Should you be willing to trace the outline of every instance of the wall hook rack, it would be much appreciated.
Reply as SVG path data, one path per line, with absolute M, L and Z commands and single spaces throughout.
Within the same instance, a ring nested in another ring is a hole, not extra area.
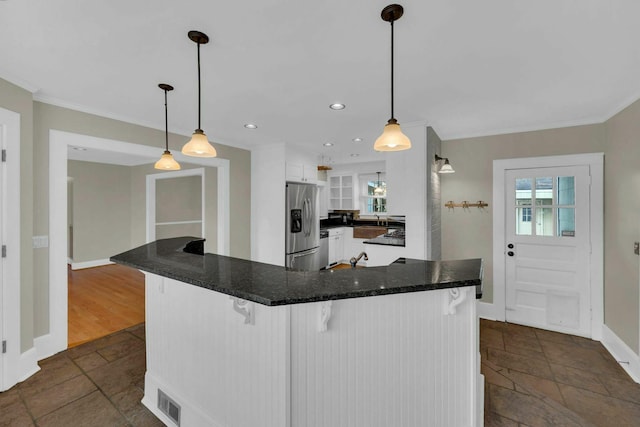
M 463 201 L 460 203 L 455 203 L 452 201 L 448 201 L 445 205 L 447 208 L 452 209 L 459 207 L 466 209 L 473 207 L 477 207 L 478 209 L 482 209 L 486 207 L 488 207 L 488 203 L 480 200 L 479 201 L 471 203 L 467 201 Z

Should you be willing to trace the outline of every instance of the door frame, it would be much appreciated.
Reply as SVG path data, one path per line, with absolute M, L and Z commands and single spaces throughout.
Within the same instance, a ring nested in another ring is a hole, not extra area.
M 2 168 L 3 201 L 0 225 L 3 227 L 1 244 L 7 246 L 7 256 L 3 261 L 3 276 L 0 282 L 0 290 L 3 296 L 1 300 L 0 313 L 2 317 L 0 324 L 0 344 L 4 339 L 7 343 L 7 352 L 0 355 L 0 391 L 8 389 L 24 378 L 23 371 L 31 370 L 31 366 L 20 363 L 22 342 L 21 344 L 20 300 L 21 288 L 21 255 L 20 235 L 21 231 L 20 210 L 21 203 L 20 194 L 20 184 L 21 180 L 20 169 L 20 114 L 0 107 L 0 126 L 2 149 L 6 149 L 7 155 L 7 160 Z
M 589 165 L 590 173 L 589 205 L 590 213 L 590 243 L 591 251 L 589 259 L 590 267 L 591 331 L 591 339 L 602 340 L 602 328 L 604 321 L 604 282 L 603 278 L 604 262 L 604 236 L 603 232 L 604 216 L 604 176 L 603 172 L 604 162 L 604 153 L 588 153 L 582 154 L 493 160 L 493 281 L 493 318 L 500 321 L 505 321 L 506 286 L 505 273 L 506 275 L 505 249 L 506 237 L 505 174 L 507 170 L 518 169 Z
M 149 242 L 156 240 L 156 181 L 160 180 L 185 177 L 194 176 L 200 177 L 201 185 L 201 229 L 202 237 L 206 237 L 206 199 L 205 176 L 205 168 L 195 168 L 147 175 L 146 180 L 146 241 Z
M 68 316 L 67 245 L 67 173 L 68 147 L 70 146 L 157 158 L 162 150 L 158 147 L 143 145 L 50 129 L 49 136 L 49 333 L 34 339 L 38 361 L 66 349 L 68 345 L 68 333 L 67 328 Z M 218 236 L 218 253 L 228 256 L 230 245 L 229 223 L 230 217 L 230 188 L 230 163 L 228 159 L 186 157 L 178 151 L 173 155 L 178 161 L 217 168 L 218 190 L 218 225 L 220 232 Z

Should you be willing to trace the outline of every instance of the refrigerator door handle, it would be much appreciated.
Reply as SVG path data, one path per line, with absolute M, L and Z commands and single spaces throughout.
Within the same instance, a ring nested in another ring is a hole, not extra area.
M 310 205 L 310 201 L 308 198 L 303 200 L 303 227 L 304 235 L 308 237 L 310 234 L 310 210 L 311 212 Z

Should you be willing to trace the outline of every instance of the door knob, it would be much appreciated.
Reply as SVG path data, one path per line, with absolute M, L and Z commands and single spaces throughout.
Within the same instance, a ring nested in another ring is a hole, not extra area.
M 510 251 L 507 253 L 509 257 L 510 255 L 511 257 L 514 256 L 514 252 L 513 251 Z
M 515 246 L 511 243 L 506 246 L 510 249 L 513 249 L 514 247 Z

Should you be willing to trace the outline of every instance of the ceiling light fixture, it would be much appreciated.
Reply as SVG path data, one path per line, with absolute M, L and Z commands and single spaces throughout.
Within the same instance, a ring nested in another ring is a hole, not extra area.
M 385 21 L 390 22 L 391 26 L 391 117 L 385 126 L 382 134 L 375 142 L 374 149 L 378 151 L 399 151 L 411 148 L 411 143 L 408 137 L 402 133 L 400 126 L 394 116 L 394 27 L 393 23 L 403 15 L 403 6 L 396 4 L 392 4 L 385 7 L 381 13 L 381 18 Z
M 180 170 L 181 168 L 179 164 L 173 157 L 171 153 L 168 148 L 168 119 L 167 96 L 167 92 L 175 89 L 170 85 L 162 83 L 157 86 L 164 91 L 165 104 L 165 150 L 160 159 L 155 163 L 154 168 L 164 170 Z
M 333 103 L 332 105 L 331 103 L 329 107 L 334 110 L 342 110 L 346 108 L 346 105 L 341 103 Z
M 182 153 L 189 156 L 198 157 L 216 157 L 217 153 L 214 147 L 209 142 L 204 132 L 201 128 L 201 84 L 200 61 L 200 45 L 208 43 L 209 39 L 207 35 L 198 31 L 189 31 L 188 38 L 197 44 L 198 83 L 198 127 L 194 132 L 190 141 L 183 146 Z
M 352 157 L 358 157 L 359 155 L 360 154 L 354 153 L 349 155 Z
M 435 161 L 437 165 L 439 161 L 440 161 L 444 160 L 444 164 L 442 165 L 438 171 L 438 173 L 454 173 L 455 171 L 449 162 L 449 160 L 450 159 L 441 157 L 436 154 L 435 157 Z
M 248 123 L 244 125 L 245 128 L 250 129 L 256 129 L 259 127 L 255 124 L 251 123 Z
M 323 144 L 323 146 L 328 147 L 330 147 L 334 145 L 334 144 L 330 142 L 327 142 Z
M 358 142 L 362 142 L 363 140 L 362 138 L 356 137 L 357 138 L 353 138 L 352 141 L 358 143 Z

